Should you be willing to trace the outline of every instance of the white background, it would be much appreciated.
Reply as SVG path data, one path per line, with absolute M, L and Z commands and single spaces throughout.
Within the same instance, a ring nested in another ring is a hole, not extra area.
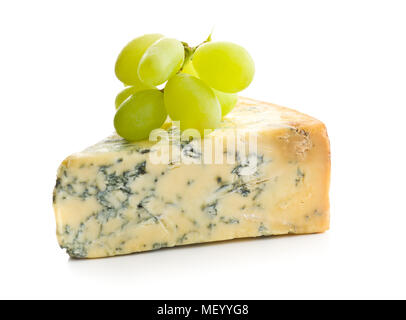
M 83 298 L 188 299 L 349 298 L 406 298 L 406 208 L 406 132 L 405 128 L 406 88 L 406 1 L 236 1 L 156 1 L 5 1 L 0 2 L 0 105 L 1 109 L 0 236 L 0 298 Z M 131 39 L 145 33 L 157 32 L 195 44 L 205 39 L 214 25 L 214 40 L 231 40 L 247 48 L 255 60 L 257 71 L 253 82 L 243 95 L 284 105 L 314 116 L 326 123 L 331 141 L 332 154 L 331 205 L 331 230 L 324 234 L 243 240 L 180 248 L 99 260 L 71 260 L 57 245 L 51 196 L 59 163 L 68 155 L 98 141 L 113 131 L 114 97 L 122 87 L 114 75 L 114 62 L 121 48 Z

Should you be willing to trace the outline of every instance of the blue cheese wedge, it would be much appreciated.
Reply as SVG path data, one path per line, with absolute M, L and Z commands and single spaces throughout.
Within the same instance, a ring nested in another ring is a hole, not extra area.
M 204 139 L 213 142 L 224 141 L 231 137 L 236 137 L 237 144 L 247 145 L 249 134 L 256 137 L 255 152 L 248 150 L 245 157 L 241 157 L 241 150 L 228 143 L 221 143 L 221 152 L 229 161 L 206 163 L 204 144 L 194 144 L 198 140 L 176 142 L 170 139 L 157 142 L 146 141 L 130 143 L 114 135 L 83 151 L 70 156 L 63 161 L 58 170 L 53 199 L 59 245 L 71 256 L 79 258 L 92 258 L 112 256 L 176 246 L 240 238 L 288 234 L 320 233 L 329 229 L 330 147 L 325 125 L 318 120 L 290 109 L 241 97 L 238 105 L 223 121 L 221 128 L 215 130 Z M 155 161 L 170 153 L 169 162 L 162 163 Z M 181 156 L 182 161 L 173 161 L 176 149 Z

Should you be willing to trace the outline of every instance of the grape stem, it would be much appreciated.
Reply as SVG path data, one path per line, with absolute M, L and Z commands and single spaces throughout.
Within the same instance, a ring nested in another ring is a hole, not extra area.
M 179 72 L 181 72 L 185 66 L 192 58 L 194 53 L 198 46 L 196 47 L 190 47 L 188 43 L 184 42 L 182 42 L 182 43 L 184 47 L 184 52 L 185 56 L 183 64 Z
M 195 51 L 201 46 L 206 43 L 211 41 L 212 39 L 212 37 L 213 29 L 206 40 L 194 47 L 191 47 L 188 43 L 184 42 L 182 42 L 182 43 L 184 47 L 185 55 L 184 62 L 179 72 L 181 72 L 185 66 L 192 58 Z

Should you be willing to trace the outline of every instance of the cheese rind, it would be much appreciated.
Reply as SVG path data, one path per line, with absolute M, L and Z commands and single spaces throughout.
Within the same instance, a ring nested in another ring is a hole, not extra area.
M 240 97 L 239 105 L 223 120 L 222 127 L 209 135 L 209 139 L 227 138 L 238 132 L 243 134 L 242 143 L 247 143 L 245 133 L 257 134 L 257 152 L 244 158 L 224 144 L 224 156 L 233 152 L 234 163 L 202 164 L 203 148 L 192 144 L 184 143 L 176 145 L 184 158 L 192 163 L 155 164 L 151 159 L 151 155 L 163 153 L 165 143 L 153 143 L 148 141 L 129 143 L 117 136 L 112 136 L 93 146 L 64 160 L 59 168 L 53 199 L 59 244 L 73 257 L 84 258 L 104 257 L 188 244 L 225 240 L 229 239 L 294 233 L 298 234 L 322 232 L 329 228 L 330 147 L 326 129 L 322 122 L 301 113 L 271 104 Z M 243 171 L 250 165 L 250 159 L 255 159 L 258 167 L 247 176 Z

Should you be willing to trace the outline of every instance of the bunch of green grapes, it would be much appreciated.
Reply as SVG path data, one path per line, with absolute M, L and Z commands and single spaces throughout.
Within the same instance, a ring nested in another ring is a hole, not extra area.
M 253 79 L 255 71 L 254 63 L 248 52 L 242 47 L 236 44 L 228 42 L 211 42 L 211 37 L 197 47 L 191 48 L 187 44 L 171 38 L 167 38 L 160 34 L 147 34 L 133 40 L 124 47 L 118 57 L 115 67 L 115 72 L 118 79 L 127 86 L 116 96 L 115 105 L 117 110 L 114 120 L 114 125 L 118 134 L 129 141 L 135 141 L 147 139 L 151 131 L 162 126 L 168 115 L 173 120 L 180 121 L 180 130 L 195 129 L 204 134 L 205 130 L 218 128 L 222 118 L 234 108 L 238 100 L 237 93 L 247 88 Z M 165 84 L 164 89 L 158 91 L 157 86 Z

